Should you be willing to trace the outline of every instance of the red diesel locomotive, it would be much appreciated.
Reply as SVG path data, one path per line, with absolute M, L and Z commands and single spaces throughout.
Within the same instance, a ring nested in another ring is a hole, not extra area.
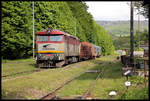
M 96 55 L 96 50 L 93 50 L 96 48 L 94 48 L 95 46 L 90 43 L 86 42 L 81 42 L 80 44 L 80 39 L 76 37 L 66 33 L 65 32 L 53 29 L 48 29 L 50 30 L 39 31 L 41 32 L 36 32 L 36 60 L 38 67 L 62 67 L 64 64 L 68 64 L 73 62 L 77 62 L 81 60 L 84 60 L 93 58 L 94 55 Z
M 68 64 L 70 62 L 75 62 L 79 61 L 80 45 L 80 40 L 78 38 L 61 31 L 53 29 L 49 30 L 47 30 L 39 32 L 36 32 L 36 47 L 37 59 L 37 63 L 39 67 L 51 67 L 55 66 L 60 67 L 64 64 Z

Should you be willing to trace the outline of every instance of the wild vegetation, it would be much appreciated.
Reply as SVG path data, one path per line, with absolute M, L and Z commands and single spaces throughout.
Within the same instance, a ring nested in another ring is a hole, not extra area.
M 119 49 L 130 48 L 130 22 L 128 21 L 96 21 L 98 24 L 104 27 L 106 31 L 110 36 L 112 38 L 113 44 L 116 50 Z M 139 48 L 140 43 L 141 44 L 144 44 L 145 41 L 149 40 L 148 37 L 149 39 L 148 28 L 148 21 L 140 21 L 140 29 L 138 29 L 138 21 L 134 21 L 134 49 L 137 50 L 141 50 L 141 48 Z
M 139 45 L 143 45 L 145 42 L 149 40 L 149 35 L 147 30 L 142 31 L 144 32 L 137 32 L 134 36 L 134 50 L 141 50 L 141 47 L 140 49 Z M 129 50 L 130 46 L 130 36 L 119 36 L 121 37 L 117 37 L 113 39 L 113 44 L 114 42 L 115 49 L 121 49 L 128 48 Z
M 94 98 L 105 99 L 148 99 L 148 79 L 146 80 L 147 84 L 146 89 L 143 85 L 143 78 L 136 76 L 129 77 L 129 81 L 131 81 L 131 88 L 130 86 L 127 93 L 124 84 L 126 78 L 122 76 L 122 64 L 116 58 L 117 56 L 103 56 L 95 60 L 86 61 L 73 64 L 69 65 L 64 68 L 47 69 L 45 71 L 27 74 L 20 74 L 10 77 L 14 79 L 4 80 L 2 77 L 2 91 L 1 91 L 3 99 L 37 99 L 48 92 L 53 90 L 59 86 L 64 82 L 69 79 L 79 74 L 84 72 L 88 69 L 98 69 L 100 70 L 106 68 L 103 73 L 98 80 L 91 93 Z M 81 39 L 81 41 L 87 41 L 97 45 L 101 46 L 102 51 L 102 55 L 109 55 L 113 54 L 114 50 L 114 45 L 116 49 L 128 48 L 130 43 L 129 36 L 122 36 L 112 39 L 105 29 L 94 21 L 92 15 L 87 12 L 88 6 L 83 2 L 70 2 L 38 1 L 34 1 L 35 17 L 35 32 L 41 31 L 46 29 L 49 27 L 56 29 L 61 30 L 70 34 L 75 35 Z M 28 59 L 17 59 L 18 58 L 29 58 L 32 54 L 32 2 L 20 1 L 2 1 L 2 33 L 1 39 L 2 41 L 1 46 L 2 56 L 5 60 L 2 60 L 2 75 L 6 75 L 13 74 L 17 72 L 36 70 L 35 66 L 35 62 L 32 58 Z M 70 96 L 74 94 L 77 95 L 82 94 L 86 91 L 97 75 L 97 73 L 93 74 L 85 73 L 77 79 L 72 82 L 64 88 L 58 93 L 61 96 Z M 143 32 L 138 32 L 141 34 L 135 34 L 135 48 L 139 47 L 138 46 L 138 40 L 140 39 L 141 44 L 143 44 L 145 40 L 149 40 L 148 30 Z M 109 92 L 114 90 L 118 93 L 114 98 L 108 97 Z M 7 59 L 15 59 L 17 60 L 6 60 Z M 76 26 L 76 31 L 74 30 Z
M 46 29 L 47 31 L 48 27 L 50 27 L 56 29 L 66 32 L 72 35 L 75 35 L 83 41 L 87 41 L 93 43 L 97 43 L 95 44 L 99 46 L 103 45 L 102 48 L 102 55 L 104 55 L 113 54 L 114 48 L 111 38 L 109 36 L 101 26 L 97 25 L 93 19 L 92 15 L 88 12 L 87 13 L 88 6 L 83 2 L 68 2 L 62 1 L 64 2 L 58 1 L 60 2 L 52 1 L 35 1 L 34 4 L 35 13 L 34 11 L 35 17 L 34 23 L 35 21 L 35 32 L 41 31 Z M 9 59 L 26 58 L 32 55 L 32 2 L 20 1 L 3 1 L 2 4 L 2 32 L 1 41 L 2 39 L 1 47 L 2 57 L 5 59 Z M 76 30 L 75 32 L 75 28 L 76 26 Z
M 145 0 L 146 1 L 142 1 L 134 2 L 134 8 L 139 11 L 137 12 L 142 15 L 146 18 L 149 18 L 149 2 Z
M 99 25 L 103 26 L 108 34 L 113 38 L 117 36 L 129 36 L 130 34 L 130 21 L 96 21 Z M 142 33 L 144 30 L 148 30 L 148 21 L 147 20 L 143 21 L 140 21 L 139 24 L 140 24 L 138 29 L 138 22 L 136 19 L 134 22 L 134 33 L 137 33 L 139 29 Z
M 22 59 L 10 60 L 6 60 L 2 61 L 2 66 L 1 64 L 2 68 L 1 71 L 2 69 L 2 76 L 10 75 L 16 74 L 14 73 L 29 71 L 40 69 L 38 68 L 33 67 L 35 66 L 35 61 L 31 58 L 27 59 Z M 13 75 L 15 76 L 17 75 Z

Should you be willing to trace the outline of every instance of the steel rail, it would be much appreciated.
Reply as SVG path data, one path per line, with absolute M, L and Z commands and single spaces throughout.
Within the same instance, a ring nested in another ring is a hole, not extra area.
M 91 85 L 87 91 L 88 92 L 86 92 L 82 95 L 81 99 L 86 99 L 86 98 L 91 96 L 91 93 L 90 92 L 96 83 L 96 82 L 99 78 L 99 76 L 103 73 L 105 68 L 103 68 L 99 73 L 95 80 Z M 97 69 L 97 71 L 98 71 L 98 70 Z
M 58 91 L 59 90 L 72 81 L 78 77 L 85 73 L 85 72 L 82 73 L 68 80 L 64 83 L 55 89 L 51 92 L 50 92 L 47 94 L 39 98 L 40 100 L 49 99 L 53 99 L 57 96 L 55 95 L 56 91 Z
M 81 98 L 82 99 L 84 99 L 90 95 L 90 92 L 96 83 L 96 82 L 99 78 L 100 74 L 101 76 L 102 71 L 100 71 L 98 75 L 94 81 L 90 86 L 87 91 L 88 92 L 85 92 Z
M 71 79 L 67 81 L 63 84 L 51 92 L 50 92 L 47 94 L 39 98 L 41 100 L 51 99 L 58 100 L 56 99 L 60 100 L 59 99 L 63 99 L 63 100 L 68 98 L 63 98 L 65 99 L 61 98 L 60 96 L 60 98 L 57 96 L 56 95 L 56 91 L 60 90 L 62 88 L 73 80 L 80 76 L 81 75 L 87 72 L 91 72 L 87 69 L 86 71 L 82 73 L 78 76 L 76 76 Z M 89 88 L 88 88 L 87 92 L 83 94 L 83 95 L 76 98 L 69 98 L 70 99 L 79 99 L 77 100 L 84 99 L 85 99 L 90 96 L 87 96 L 91 93 L 90 92 L 96 83 L 96 82 L 99 78 L 99 76 L 103 73 L 105 68 L 104 67 L 101 71 L 97 70 L 98 71 L 91 71 L 94 72 L 99 72 L 98 76 L 96 78 Z
M 36 70 L 24 71 L 11 74 L 6 75 L 2 75 L 2 77 L 6 77 L 11 76 L 18 74 L 24 73 L 31 72 L 35 71 L 36 72 L 42 71 L 44 69 L 38 69 Z M 70 67 L 65 66 L 63 67 L 61 68 L 63 69 L 69 69 Z M 69 65 L 68 64 L 68 66 L 69 66 Z
M 41 69 L 37 69 L 39 70 L 34 70 L 26 71 L 19 72 L 7 75 L 2 75 L 2 77 L 6 77 L 11 76 L 18 74 L 26 73 L 30 72 L 34 72 L 35 71 L 35 72 L 44 71 Z
M 1 64 L 12 64 L 25 63 L 32 63 L 36 61 L 19 61 L 21 62 L 18 61 L 16 62 L 4 62 Z

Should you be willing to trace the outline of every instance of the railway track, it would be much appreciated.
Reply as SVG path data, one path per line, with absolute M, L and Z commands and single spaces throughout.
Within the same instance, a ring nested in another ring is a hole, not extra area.
M 41 100 L 45 100 L 49 99 L 58 100 L 73 99 L 80 99 L 78 100 L 83 99 L 87 99 L 91 98 L 91 91 L 94 86 L 102 73 L 104 70 L 105 69 L 101 70 L 87 70 L 79 75 L 74 77 L 71 79 L 67 81 L 63 84 L 61 85 L 57 88 L 51 92 L 50 92 L 47 94 L 39 98 Z M 94 72 L 98 72 L 98 76 L 96 78 L 92 83 L 86 92 L 82 95 L 77 97 L 65 98 L 60 97 L 56 96 L 56 91 L 60 90 L 62 88 L 66 85 L 70 83 L 72 81 L 80 76 L 86 72 L 90 72 L 93 73 Z
M 37 69 L 39 70 L 35 70 L 25 71 L 19 72 L 7 75 L 2 75 L 2 79 L 3 78 L 15 75 L 20 74 L 27 73 L 29 73 L 32 72 L 30 73 L 35 72 L 39 72 L 44 70 L 42 69 Z
M 22 61 L 20 62 L 3 62 L 3 64 L 14 64 L 27 63 L 32 63 L 36 61 Z
M 86 92 L 82 95 L 81 99 L 91 99 L 91 91 L 92 89 L 95 85 L 100 76 L 102 72 L 101 70 L 98 75 L 91 85 L 90 86 L 87 91 L 88 92 Z
M 38 70 L 34 70 L 30 71 L 32 70 L 28 71 L 25 71 L 12 74 L 8 75 L 5 75 L 1 77 L 4 78 L 2 81 L 3 82 L 10 80 L 16 79 L 19 78 L 23 78 L 25 76 L 19 76 L 11 78 L 6 79 L 8 78 L 6 77 L 10 77 L 17 74 L 28 73 L 26 74 L 33 73 L 47 70 L 51 70 L 49 69 L 40 69 Z M 64 70 L 71 68 L 69 67 L 63 67 L 63 69 L 66 69 Z
M 19 72 L 7 75 L 2 75 L 2 78 L 4 78 L 18 74 L 26 73 L 35 72 L 39 72 L 43 69 L 37 69 L 39 70 L 35 70 L 25 71 Z M 33 63 L 29 61 L 25 61 L 27 62 L 15 62 L 13 63 L 9 62 L 4 64 L 12 64 L 25 63 Z M 61 68 L 66 69 L 70 68 L 71 67 L 67 67 L 73 64 L 78 64 L 76 63 L 70 63 L 72 64 L 65 65 Z M 82 62 L 81 60 L 80 62 Z M 57 68 L 57 67 L 56 66 L 56 68 Z
M 2 75 L 2 78 L 10 77 L 11 76 L 19 74 L 23 74 L 27 73 L 38 72 L 45 70 L 45 69 L 38 69 L 36 70 L 24 71 L 11 74 L 7 75 Z M 61 68 L 65 70 L 71 68 L 69 66 L 71 65 L 66 65 Z M 52 69 L 52 68 L 51 67 L 51 69 Z M 47 70 L 48 69 L 46 69 L 46 70 Z
M 56 99 L 56 91 L 60 90 L 62 88 L 69 83 L 78 77 L 85 73 L 86 72 L 79 74 L 79 75 L 72 78 L 67 81 L 54 90 L 51 92 L 50 92 L 47 94 L 39 98 L 41 100 L 52 99 Z

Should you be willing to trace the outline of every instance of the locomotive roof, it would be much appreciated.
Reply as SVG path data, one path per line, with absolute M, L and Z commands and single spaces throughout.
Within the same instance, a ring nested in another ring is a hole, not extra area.
M 59 30 L 53 29 L 49 30 L 45 30 L 38 32 L 35 33 L 38 35 L 46 35 L 47 34 L 58 35 L 62 34 L 63 35 L 70 36 L 70 37 L 80 40 L 78 38 L 67 33 Z
M 101 47 L 94 44 L 91 44 L 96 48 L 101 48 Z
M 84 42 L 86 41 L 80 43 L 83 45 L 90 46 L 92 46 L 92 44 L 88 42 Z

